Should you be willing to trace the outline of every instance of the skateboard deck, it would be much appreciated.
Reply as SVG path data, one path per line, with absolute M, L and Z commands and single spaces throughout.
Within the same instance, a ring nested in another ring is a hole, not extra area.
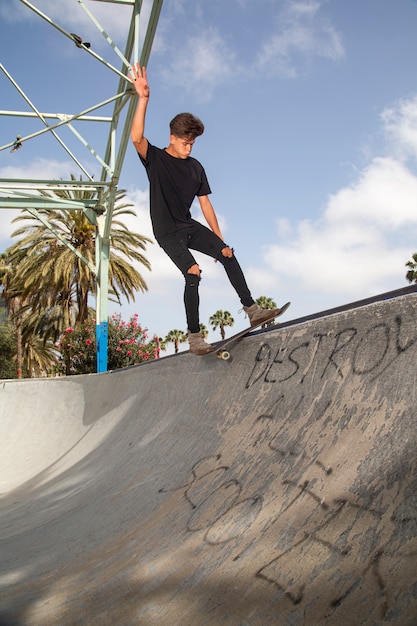
M 290 306 L 291 302 L 288 302 L 282 306 L 279 313 L 274 315 L 258 324 L 253 325 L 243 330 L 229 338 L 221 342 L 221 344 L 214 348 L 214 351 L 206 353 L 214 355 L 218 358 L 223 360 L 227 360 L 231 359 L 231 355 L 227 347 L 247 335 L 252 331 L 262 326 L 271 322 L 276 318 L 282 315 Z

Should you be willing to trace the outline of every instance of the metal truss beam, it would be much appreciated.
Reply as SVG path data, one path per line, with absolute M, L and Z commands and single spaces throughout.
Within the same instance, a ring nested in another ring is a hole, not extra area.
M 55 22 L 28 0 L 19 1 L 80 48 L 83 54 L 88 54 L 120 78 L 116 94 L 77 113 L 54 114 L 40 111 L 1 63 L 0 69 L 18 92 L 31 110 L 27 111 L 0 110 L 0 116 L 10 116 L 32 118 L 41 121 L 45 128 L 0 146 L 0 151 L 7 149 L 13 151 L 21 148 L 23 144 L 47 133 L 53 137 L 87 179 L 82 181 L 70 180 L 0 179 L 0 209 L 8 208 L 27 209 L 54 232 L 48 223 L 37 210 L 79 210 L 84 212 L 96 229 L 96 266 L 88 265 L 97 278 L 96 314 L 97 326 L 97 372 L 107 371 L 108 270 L 110 255 L 110 233 L 119 181 L 129 140 L 131 125 L 136 106 L 137 96 L 127 77 L 132 65 L 138 62 L 147 65 L 162 7 L 163 0 L 153 0 L 142 48 L 139 42 L 139 25 L 141 21 L 142 0 L 93 0 L 115 5 L 126 5 L 132 8 L 128 34 L 123 53 L 82 0 L 75 0 L 122 62 L 119 70 L 93 50 L 78 37 Z M 81 148 L 88 151 L 100 165 L 101 171 L 100 179 L 96 181 L 93 175 L 59 135 L 61 128 L 69 129 L 78 141 Z M 74 125 L 74 121 L 89 124 L 106 123 L 109 128 L 104 154 L 93 147 Z M 92 200 L 49 198 L 41 193 L 74 190 L 87 190 L 94 193 Z M 94 114 L 98 109 L 110 105 L 114 106 L 111 117 Z M 82 258 L 74 248 L 73 253 Z M 69 247 L 68 241 L 61 240 Z M 120 120 L 124 111 L 124 121 Z

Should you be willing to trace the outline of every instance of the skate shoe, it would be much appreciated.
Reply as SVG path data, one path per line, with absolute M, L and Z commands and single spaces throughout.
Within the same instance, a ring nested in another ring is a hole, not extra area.
M 265 321 L 272 321 L 272 319 L 280 314 L 281 310 L 280 308 L 272 309 L 264 309 L 260 307 L 255 303 L 248 307 L 243 306 L 243 309 L 249 318 L 250 324 L 252 326 L 261 324 Z
M 214 351 L 213 347 L 205 341 L 201 333 L 202 332 L 192 333 L 188 332 L 188 339 L 190 347 L 190 352 L 199 355 L 203 355 L 208 353 Z

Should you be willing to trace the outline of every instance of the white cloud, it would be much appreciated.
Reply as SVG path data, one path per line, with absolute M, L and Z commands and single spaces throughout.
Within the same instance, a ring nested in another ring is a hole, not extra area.
M 340 36 L 332 25 L 320 15 L 321 3 L 308 0 L 288 3 L 283 13 L 279 17 L 277 31 L 264 42 L 260 49 L 256 63 L 257 68 L 268 73 L 277 75 L 284 78 L 293 78 L 298 75 L 300 65 L 315 57 L 320 57 L 336 61 L 340 60 L 344 55 L 344 49 Z
M 162 77 L 169 87 L 180 85 L 187 96 L 191 94 L 199 101 L 208 101 L 217 87 L 230 83 L 231 79 L 247 81 L 248 73 L 259 75 L 260 71 L 269 74 L 274 74 L 284 78 L 294 77 L 298 75 L 300 67 L 311 61 L 312 58 L 320 57 L 336 61 L 344 57 L 344 50 L 340 36 L 330 22 L 320 14 L 321 3 L 306 0 L 298 2 L 288 2 L 277 19 L 278 29 L 263 42 L 259 41 L 254 44 L 260 49 L 254 60 L 242 58 L 232 46 L 229 34 L 222 34 L 220 29 L 207 25 L 207 17 L 196 21 L 193 27 L 193 36 L 183 36 L 180 42 L 172 38 L 173 23 L 162 19 L 158 34 L 159 49 L 172 46 L 172 62 L 161 70 Z M 170 31 L 171 39 L 166 36 Z
M 24 166 L 6 166 L 0 169 L 0 178 L 15 180 L 24 179 L 58 180 L 64 177 L 66 172 L 71 172 L 73 168 L 71 160 L 65 162 L 54 159 L 38 158 L 32 162 Z M 18 224 L 12 224 L 12 220 L 19 215 L 19 210 L 15 209 L 0 209 L 1 226 L 0 227 L 0 250 L 3 251 L 12 243 L 11 234 L 18 228 Z
M 30 163 L 24 165 L 14 166 L 13 165 L 0 168 L 0 178 L 21 179 L 56 179 L 58 180 L 64 177 L 66 172 L 69 174 L 73 169 L 73 161 L 60 161 L 56 159 L 38 158 Z
M 363 225 L 360 221 L 336 225 L 322 220 L 315 222 L 302 222 L 297 226 L 295 238 L 288 245 L 271 245 L 264 248 L 264 261 L 270 266 L 279 268 L 281 276 L 294 280 L 301 289 L 321 293 L 342 294 L 347 297 L 361 294 L 365 295 L 370 291 L 378 290 L 385 281 L 406 274 L 402 269 L 407 258 L 407 249 L 392 245 L 378 228 Z
M 9 2 L 4 2 L 0 3 L 0 17 L 3 23 L 7 23 L 19 21 L 24 19 L 31 11 L 26 7 L 18 0 L 9 0 Z
M 227 84 L 236 71 L 235 54 L 228 46 L 217 30 L 212 27 L 189 38 L 184 43 L 172 56 L 174 62 L 162 70 L 162 77 L 169 86 L 176 86 L 180 85 L 185 95 L 193 94 L 197 101 L 205 101 L 209 99 L 216 88 L 222 84 Z M 218 71 L 221 66 L 221 72 Z
M 391 146 L 400 157 L 404 157 L 411 156 L 417 159 L 417 96 L 411 99 L 404 99 L 400 100 L 393 105 L 385 108 L 381 115 L 381 119 L 384 125 L 386 134 L 391 141 Z
M 32 4 L 44 15 L 66 31 L 74 31 L 82 36 L 84 41 L 90 40 L 95 49 L 106 47 L 110 49 L 103 36 L 90 18 L 80 5 L 72 0 L 37 0 Z M 90 1 L 85 3 L 86 7 L 100 25 L 123 51 L 132 12 L 132 8 L 127 5 L 116 5 L 111 3 Z M 0 17 L 6 22 L 31 21 L 34 27 L 38 24 L 48 23 L 37 13 L 17 0 L 7 0 L 12 6 L 0 6 Z M 150 9 L 150 2 L 145 0 L 141 13 L 144 22 L 147 23 Z
M 10 209 L 0 209 L 0 252 L 4 252 L 5 249 L 12 243 L 11 239 L 11 235 L 17 228 L 17 224 L 12 224 L 12 220 L 18 215 L 18 211 Z
M 369 222 L 384 230 L 396 229 L 417 223 L 417 178 L 404 164 L 389 157 L 377 157 L 370 164 L 360 175 L 358 181 L 351 186 L 341 190 L 336 194 L 330 197 L 325 214 L 328 223 L 340 227 L 349 222 L 356 221 L 364 226 Z
M 277 237 L 280 242 L 264 247 L 263 261 L 266 267 L 279 268 L 279 273 L 284 280 L 290 279 L 304 291 L 359 297 L 405 284 L 405 264 L 417 246 L 417 177 L 404 161 L 388 156 L 374 158 L 352 184 L 330 196 L 323 213 L 318 220 L 304 220 L 292 225 L 281 219 L 277 224 Z M 394 151 L 399 143 L 403 154 L 412 154 L 416 145 L 417 115 L 417 98 L 406 101 L 402 101 L 387 109 L 381 118 L 394 143 L 390 146 Z M 277 286 L 272 273 L 268 271 L 264 274 L 264 282 Z M 263 274 L 252 268 L 251 276 Z

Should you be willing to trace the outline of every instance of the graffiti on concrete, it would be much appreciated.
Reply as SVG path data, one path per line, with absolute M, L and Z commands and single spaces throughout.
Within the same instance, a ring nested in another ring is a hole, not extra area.
M 410 339 L 402 338 L 402 318 L 398 315 L 394 321 L 394 325 L 384 322 L 373 325 L 364 332 L 359 332 L 355 327 L 345 328 L 335 333 L 316 333 L 313 341 L 304 341 L 289 348 L 282 344 L 276 351 L 267 343 L 263 343 L 256 356 L 254 365 L 246 384 L 247 389 L 260 380 L 269 383 L 282 383 L 301 373 L 301 384 L 308 374 L 308 370 L 303 369 L 303 362 L 315 367 L 321 367 L 319 375 L 323 380 L 330 369 L 336 371 L 339 377 L 343 378 L 348 372 L 344 374 L 342 365 L 346 360 L 346 353 L 350 356 L 350 371 L 355 375 L 374 374 L 379 375 L 394 364 L 398 357 L 415 345 L 417 337 Z M 378 349 L 369 350 L 370 345 Z
M 410 337 L 410 327 L 405 328 L 401 317 L 376 323 L 363 331 L 351 326 L 328 333 L 317 333 L 311 342 L 293 336 L 287 346 L 284 333 L 275 342 L 263 343 L 257 350 L 243 393 L 250 394 L 255 386 L 264 385 L 267 390 L 260 405 L 255 405 L 250 415 L 235 415 L 234 422 L 239 425 L 242 445 L 236 444 L 235 456 L 225 462 L 222 453 L 197 460 L 184 484 L 163 491 L 181 490 L 190 508 L 186 529 L 192 533 L 200 533 L 206 546 L 225 546 L 224 558 L 239 563 L 274 594 L 282 595 L 294 606 L 312 607 L 318 597 L 326 596 L 323 618 L 340 609 L 345 611 L 360 605 L 374 619 L 383 619 L 390 610 L 389 580 L 402 560 L 415 558 L 401 544 L 417 536 L 417 517 L 414 498 L 409 501 L 407 512 L 397 510 L 396 501 L 403 501 L 401 479 L 396 480 L 394 468 L 383 465 L 384 446 L 393 444 L 393 434 L 387 432 L 394 420 L 403 414 L 401 402 L 380 392 L 379 383 L 384 386 L 398 359 L 416 345 L 417 332 Z M 346 451 L 352 430 L 359 431 L 367 445 Z M 387 415 L 386 430 L 375 431 L 372 416 L 382 412 Z M 417 467 L 413 463 L 414 483 L 417 488 Z M 362 473 L 371 477 L 366 484 L 361 478 Z M 246 397 L 242 406 L 251 406 Z M 402 531 L 408 523 L 408 536 Z

